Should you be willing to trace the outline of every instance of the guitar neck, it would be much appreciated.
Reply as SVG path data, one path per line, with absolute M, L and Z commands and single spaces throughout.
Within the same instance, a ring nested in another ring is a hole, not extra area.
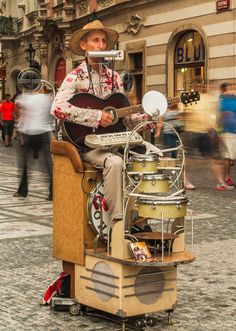
M 139 105 L 135 105 L 127 107 L 116 109 L 118 117 L 118 118 L 122 118 L 128 115 L 130 115 L 136 113 L 142 113 L 143 111 L 143 107 L 140 103 Z

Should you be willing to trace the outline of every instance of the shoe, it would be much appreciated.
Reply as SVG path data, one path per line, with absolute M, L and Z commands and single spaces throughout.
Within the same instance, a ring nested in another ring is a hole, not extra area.
M 234 186 L 230 186 L 225 184 L 226 183 L 220 183 L 219 185 L 218 183 L 215 189 L 215 190 L 220 191 L 230 191 L 234 190 Z
M 186 182 L 185 185 L 185 189 L 188 190 L 195 190 L 196 188 L 194 185 L 189 182 Z
M 235 183 L 230 179 L 232 178 L 228 177 L 225 179 L 225 184 L 229 186 L 235 186 Z
M 20 192 L 15 192 L 13 195 L 13 197 L 24 197 L 24 198 L 28 195 L 22 194 L 18 193 Z

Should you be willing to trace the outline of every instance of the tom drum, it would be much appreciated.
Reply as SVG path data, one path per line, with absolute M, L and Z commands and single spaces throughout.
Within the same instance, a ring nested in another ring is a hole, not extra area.
M 148 198 L 139 198 L 138 201 L 138 215 L 141 217 L 161 219 L 162 218 L 174 218 L 183 217 L 186 215 L 187 209 L 187 205 L 188 201 L 187 197 L 183 196 L 176 196 L 174 197 L 168 197 L 160 199 L 161 198 L 155 197 L 156 198 L 151 197 L 147 199 Z
M 149 193 L 153 194 L 161 192 L 169 192 L 170 186 L 170 177 L 166 174 L 144 174 L 141 178 L 137 175 L 137 181 L 140 181 L 136 191 L 142 193 Z
M 159 167 L 165 167 L 170 168 L 174 167 L 173 168 L 177 167 L 178 164 L 180 160 L 176 158 L 164 157 L 163 157 L 159 158 L 158 168 Z
M 133 157 L 132 155 L 130 162 L 131 164 L 130 171 L 134 172 L 145 173 L 156 173 L 157 169 L 157 166 L 159 161 L 159 157 L 156 155 L 134 155 Z

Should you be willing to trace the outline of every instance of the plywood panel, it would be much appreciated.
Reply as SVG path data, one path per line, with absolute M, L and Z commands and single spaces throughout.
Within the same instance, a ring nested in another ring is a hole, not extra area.
M 73 166 L 75 163 L 68 154 L 68 147 L 67 149 L 67 153 L 63 153 L 59 148 L 57 142 L 58 151 L 54 151 L 53 160 L 54 191 L 53 210 L 53 256 L 58 259 L 65 261 L 84 265 L 84 248 L 93 248 L 95 235 L 88 223 L 87 216 L 87 199 L 88 195 L 84 192 L 90 192 L 94 186 L 94 181 L 88 181 L 88 177 L 92 179 L 100 178 L 101 174 L 93 168 L 91 167 L 87 171 L 85 166 L 80 168 L 84 172 L 78 172 L 78 167 Z M 69 143 L 66 143 L 72 145 L 73 159 L 80 158 L 79 154 L 73 145 Z M 79 165 L 81 161 L 76 160 Z M 62 145 L 62 150 L 65 145 Z

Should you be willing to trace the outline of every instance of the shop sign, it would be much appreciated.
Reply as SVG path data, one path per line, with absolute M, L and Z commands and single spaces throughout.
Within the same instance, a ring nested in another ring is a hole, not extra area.
M 203 43 L 199 43 L 198 45 L 189 46 L 185 45 L 181 46 L 177 46 L 176 51 L 176 58 L 175 63 L 178 64 L 190 63 L 201 62 L 205 60 L 205 50 L 204 45 Z
M 230 9 L 230 0 L 219 0 L 217 1 L 216 2 L 216 11 L 219 12 L 224 11 Z

